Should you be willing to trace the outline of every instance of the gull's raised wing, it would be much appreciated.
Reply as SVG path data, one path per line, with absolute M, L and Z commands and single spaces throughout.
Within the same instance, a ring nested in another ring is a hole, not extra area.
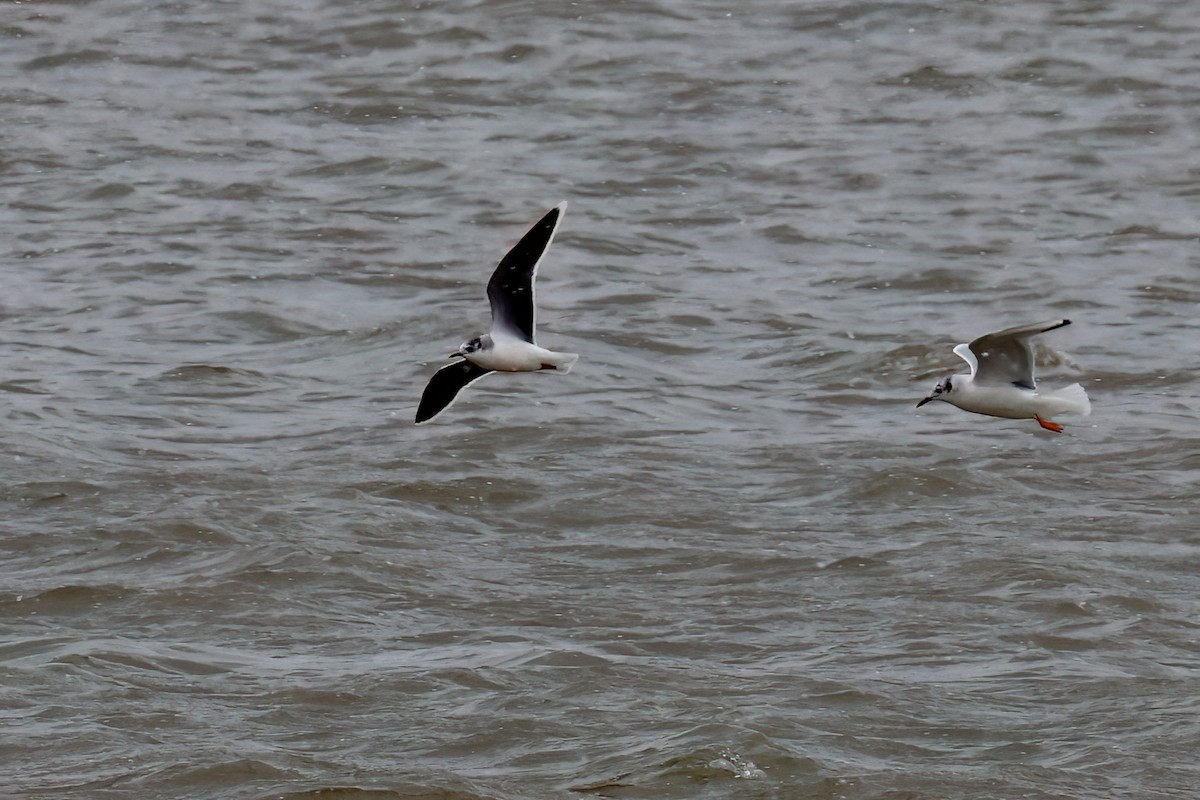
M 969 348 L 976 358 L 978 366 L 974 378 L 977 383 L 1003 384 L 1014 384 L 1031 390 L 1035 388 L 1033 353 L 1028 340 L 1035 335 L 1059 328 L 1070 324 L 1070 320 L 1058 320 L 1011 328 L 979 337 L 970 343 Z
M 507 333 L 534 344 L 536 311 L 534 283 L 539 262 L 549 247 L 567 203 L 563 202 L 551 210 L 522 237 L 500 262 L 488 283 L 487 292 L 492 314 L 492 330 Z

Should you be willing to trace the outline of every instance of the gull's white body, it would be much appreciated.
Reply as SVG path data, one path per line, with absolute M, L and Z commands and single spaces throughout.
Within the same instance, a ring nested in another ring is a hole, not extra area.
M 513 372 L 527 372 L 543 370 L 553 370 L 566 374 L 578 359 L 578 354 L 561 353 L 549 350 L 515 336 L 508 335 L 503 329 L 493 328 L 489 335 L 491 347 L 477 350 L 473 352 L 463 353 L 463 357 L 482 368 L 494 371 Z
M 1091 409 L 1086 390 L 1078 383 L 1053 391 L 1038 391 L 1034 379 L 1032 350 L 1028 341 L 1032 336 L 1070 324 L 1069 319 L 1012 328 L 980 337 L 969 344 L 959 344 L 952 350 L 970 366 L 970 373 L 953 375 L 941 381 L 930 395 L 918 403 L 918 407 L 933 400 L 941 400 L 969 412 L 1010 419 L 1035 419 L 1048 430 L 1061 431 L 1061 427 L 1050 421 L 1055 416 L 1064 414 L 1089 415 Z
M 972 376 L 963 374 L 955 376 L 953 393 L 941 399 L 965 411 L 1010 419 L 1034 419 L 1039 417 L 1047 421 L 1058 415 L 1073 414 L 1084 416 L 1090 414 L 1090 402 L 1083 387 L 1077 383 L 1055 391 L 1045 392 L 1030 390 L 1010 384 L 1006 386 L 977 385 Z

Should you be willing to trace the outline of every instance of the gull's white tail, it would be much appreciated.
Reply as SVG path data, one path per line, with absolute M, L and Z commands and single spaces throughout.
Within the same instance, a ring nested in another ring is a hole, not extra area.
M 1091 411 L 1090 401 L 1085 390 L 1078 382 L 1069 386 L 1042 395 L 1047 399 L 1056 401 L 1061 408 L 1055 413 L 1075 414 L 1086 417 Z
M 551 367 L 555 372 L 562 373 L 568 373 L 579 358 L 578 354 L 562 353 L 552 353 L 554 357 L 551 363 Z

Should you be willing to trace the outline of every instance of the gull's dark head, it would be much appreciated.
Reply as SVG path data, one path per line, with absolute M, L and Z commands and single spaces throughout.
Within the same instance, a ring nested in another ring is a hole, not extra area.
M 485 351 L 491 349 L 493 345 L 492 338 L 486 334 L 481 336 L 473 338 L 461 344 L 459 348 L 455 353 L 451 354 L 452 358 L 457 356 L 466 357 L 478 351 Z
M 936 385 L 930 395 L 918 402 L 916 407 L 920 407 L 931 401 L 938 400 L 948 401 L 947 396 L 953 391 L 952 376 L 943 379 Z

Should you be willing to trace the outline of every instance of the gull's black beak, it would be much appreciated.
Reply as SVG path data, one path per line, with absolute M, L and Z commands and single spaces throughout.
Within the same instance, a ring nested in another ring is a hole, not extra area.
M 466 358 L 460 351 L 455 351 L 447 356 L 448 359 L 452 359 L 457 357 Z
M 931 395 L 919 401 L 916 405 L 917 409 L 921 407 L 927 403 L 935 399 L 933 395 Z

